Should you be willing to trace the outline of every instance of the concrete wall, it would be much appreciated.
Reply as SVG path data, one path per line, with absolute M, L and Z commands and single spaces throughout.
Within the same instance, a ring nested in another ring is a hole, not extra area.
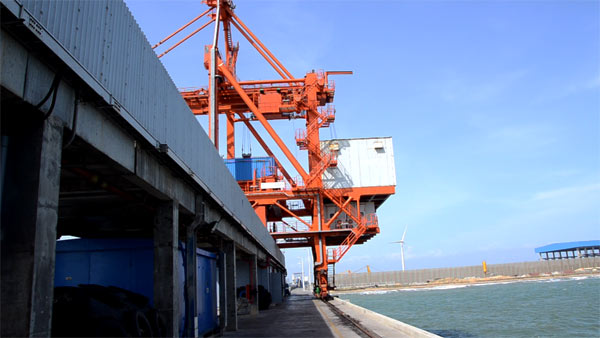
M 427 269 L 400 271 L 374 272 L 370 273 L 338 274 L 335 275 L 335 283 L 338 288 L 351 287 L 360 287 L 374 285 L 380 286 L 401 284 L 424 283 L 437 279 L 446 278 L 484 277 L 482 266 L 471 266 L 448 268 Z M 581 268 L 587 268 L 600 267 L 600 257 L 584 258 L 513 263 L 501 264 L 491 264 L 487 266 L 488 270 L 487 276 L 519 276 L 529 274 L 537 274 L 572 271 Z

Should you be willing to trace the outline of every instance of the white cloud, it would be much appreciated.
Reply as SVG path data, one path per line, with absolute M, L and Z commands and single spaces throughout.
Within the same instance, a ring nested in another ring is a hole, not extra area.
M 494 77 L 488 77 L 489 80 L 483 81 L 474 81 L 470 79 L 466 79 L 462 75 L 452 74 L 448 80 L 442 84 L 441 93 L 442 100 L 454 102 L 456 101 L 465 102 L 480 102 L 492 99 L 500 95 L 512 86 L 512 85 L 526 76 L 528 72 L 527 70 L 515 70 L 499 74 Z
M 536 193 L 532 198 L 533 201 L 547 200 L 561 198 L 561 199 L 565 198 L 582 197 L 580 196 L 591 192 L 600 191 L 600 183 L 596 184 L 593 184 L 578 186 L 567 187 L 546 191 Z
M 546 125 L 531 124 L 527 125 L 516 125 L 506 126 L 489 131 L 486 142 L 482 143 L 485 151 L 494 151 L 518 153 L 537 151 L 541 149 L 549 146 L 558 142 L 558 133 L 555 127 L 551 127 Z
M 541 93 L 534 100 L 535 103 L 543 103 L 560 99 L 573 95 L 588 91 L 594 91 L 598 92 L 600 88 L 600 74 L 596 76 L 576 83 L 573 82 L 559 87 L 552 88 Z

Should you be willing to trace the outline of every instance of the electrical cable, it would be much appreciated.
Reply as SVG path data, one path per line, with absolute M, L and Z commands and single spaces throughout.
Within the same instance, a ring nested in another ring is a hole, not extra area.
M 73 118 L 71 130 L 71 135 L 69 139 L 65 145 L 63 146 L 63 150 L 69 147 L 74 140 L 76 135 L 77 120 L 78 114 L 78 108 L 80 100 L 80 95 L 78 90 L 75 91 L 74 107 L 73 114 Z
M 57 94 L 61 78 L 62 78 L 62 73 L 58 72 L 55 76 L 48 92 L 45 96 L 35 107 L 36 109 L 40 109 L 46 102 L 49 98 L 51 94 L 52 95 L 52 99 L 51 104 L 48 110 L 45 114 L 42 120 L 46 120 L 52 113 L 56 102 Z
M 248 131 L 246 125 L 244 125 L 246 124 L 242 125 L 242 144 L 241 148 L 242 152 L 242 157 L 245 157 L 246 151 L 246 140 Z

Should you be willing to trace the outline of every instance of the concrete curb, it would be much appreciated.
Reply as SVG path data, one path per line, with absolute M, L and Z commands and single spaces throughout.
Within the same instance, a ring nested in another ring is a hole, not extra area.
M 328 303 L 331 304 L 373 332 L 382 337 L 426 337 L 428 338 L 441 337 L 434 334 L 416 327 L 407 324 L 375 312 L 353 304 L 347 301 L 336 298 Z

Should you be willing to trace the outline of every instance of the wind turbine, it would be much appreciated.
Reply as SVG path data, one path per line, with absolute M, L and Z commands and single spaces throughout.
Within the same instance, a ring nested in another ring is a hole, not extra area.
M 401 255 L 402 267 L 402 271 L 405 271 L 405 267 L 404 252 L 404 241 L 407 229 L 407 226 L 406 226 L 401 240 L 400 241 L 392 242 L 393 243 L 400 243 L 401 245 Z

